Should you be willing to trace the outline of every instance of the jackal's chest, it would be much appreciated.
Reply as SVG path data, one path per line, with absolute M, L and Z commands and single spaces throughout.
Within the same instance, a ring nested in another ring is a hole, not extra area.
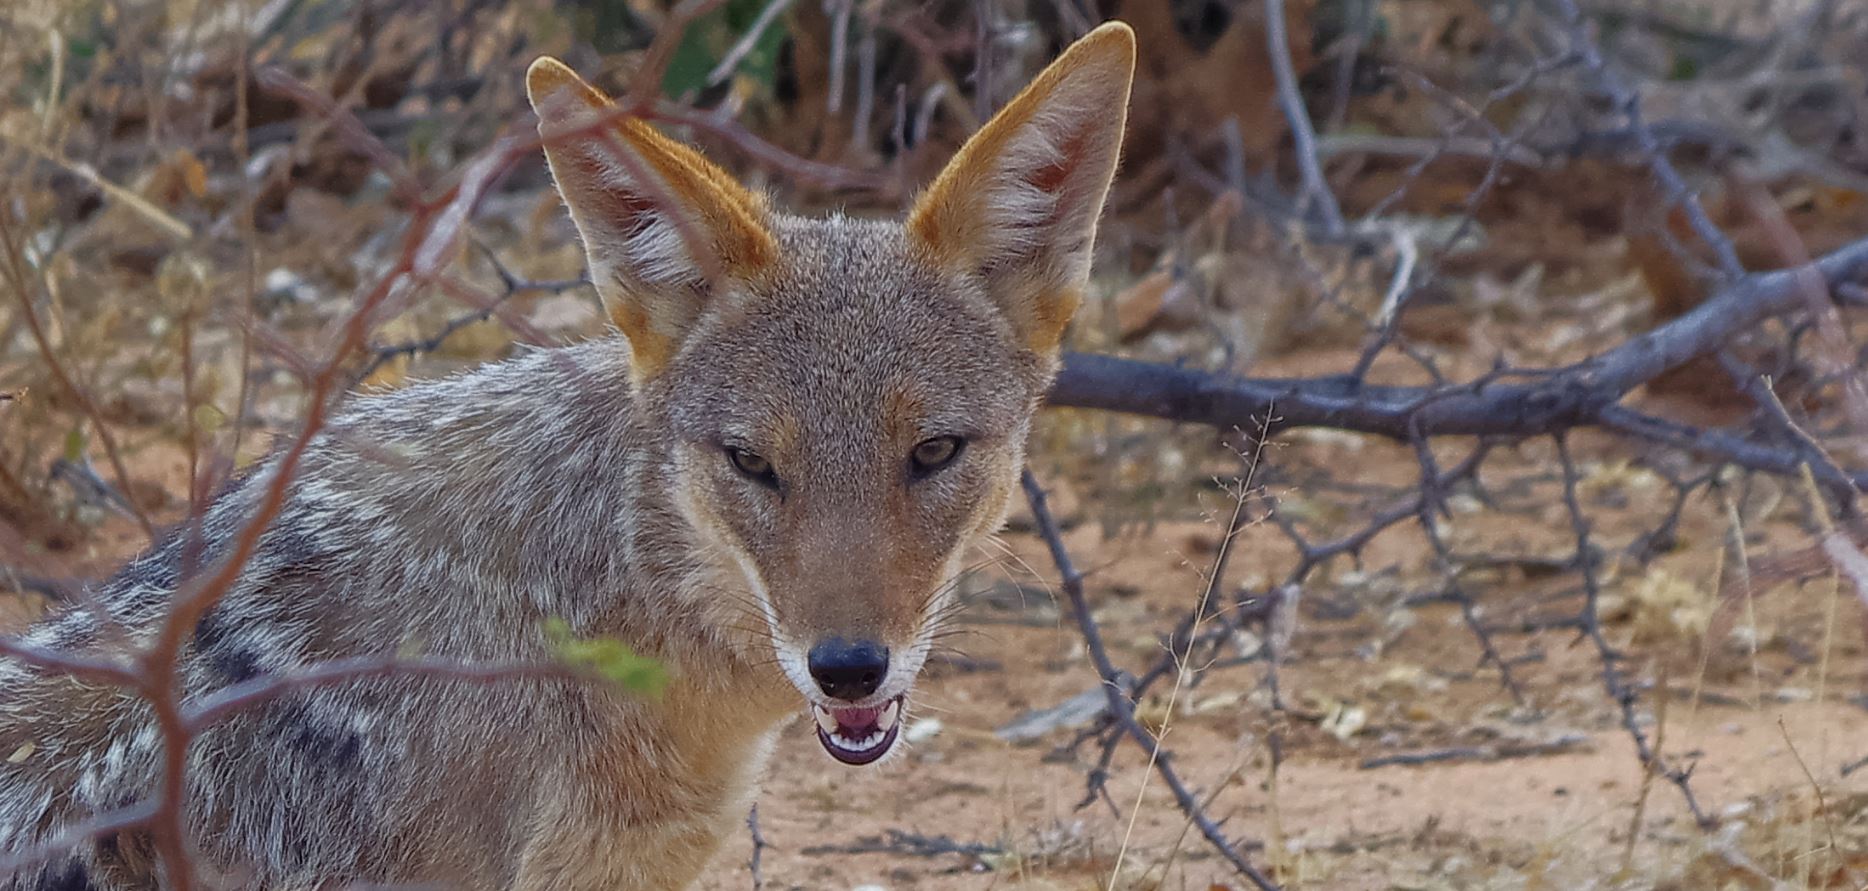
M 767 689 L 678 673 L 661 695 L 651 698 L 611 698 L 597 711 L 597 731 L 584 755 L 581 773 L 589 788 L 608 801 L 607 809 L 630 822 L 658 822 L 699 814 L 719 814 L 736 820 L 743 817 L 782 725 L 801 708 L 795 692 L 787 698 Z
M 688 887 L 726 837 L 745 821 L 782 722 L 741 711 L 739 721 L 723 722 L 693 712 L 691 703 L 673 697 L 619 711 L 566 778 L 539 801 L 514 891 L 661 891 Z

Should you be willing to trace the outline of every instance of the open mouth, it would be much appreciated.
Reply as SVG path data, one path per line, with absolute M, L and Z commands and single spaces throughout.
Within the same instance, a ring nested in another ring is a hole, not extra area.
M 847 765 L 863 765 L 871 763 L 886 755 L 897 740 L 900 731 L 903 696 L 898 696 L 880 706 L 861 708 L 830 708 L 813 704 L 812 709 L 820 742 L 833 758 Z

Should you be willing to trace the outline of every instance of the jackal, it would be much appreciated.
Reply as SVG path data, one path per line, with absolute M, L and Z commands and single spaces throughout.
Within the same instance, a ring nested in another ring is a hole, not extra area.
M 968 141 L 901 222 L 788 217 L 691 150 L 628 117 L 556 59 L 540 58 L 526 76 L 550 168 L 585 247 L 590 274 L 618 336 L 524 355 L 464 374 L 351 401 L 311 440 L 285 499 L 231 588 L 193 630 L 184 655 L 183 689 L 191 698 L 338 658 L 416 652 L 464 662 L 551 660 L 551 621 L 584 636 L 617 638 L 665 665 L 671 680 L 656 698 L 549 675 L 479 685 L 394 675 L 290 693 L 212 726 L 188 749 L 185 819 L 200 872 L 238 888 L 342 888 L 354 883 L 431 883 L 467 889 L 662 891 L 686 887 L 746 812 L 777 734 L 802 703 L 827 754 L 843 764 L 866 765 L 889 756 L 968 547 L 1000 526 L 1018 482 L 1029 424 L 1056 370 L 1062 336 L 1087 284 L 1096 226 L 1117 162 L 1135 55 L 1132 31 L 1112 22 L 1077 42 Z M 0 664 L 0 783 L 0 863 L 16 860 L 0 891 L 163 888 L 171 883 L 144 830 L 115 831 L 28 867 L 18 860 L 106 813 L 154 800 L 165 746 L 151 707 L 132 693 L 21 665 Z M 107 614 L 72 608 L 27 632 L 35 647 L 116 658 L 151 635 L 188 572 L 226 559 L 280 467 L 273 458 L 217 499 L 198 522 L 132 561 L 97 593 Z

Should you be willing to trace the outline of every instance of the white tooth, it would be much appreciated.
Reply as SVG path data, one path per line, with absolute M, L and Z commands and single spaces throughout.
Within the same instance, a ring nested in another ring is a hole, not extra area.
M 838 730 L 838 724 L 834 716 L 827 710 L 813 705 L 813 713 L 819 728 L 835 737 Z
M 877 725 L 881 731 L 885 732 L 893 728 L 899 715 L 900 700 L 891 700 L 882 710 L 878 716 Z

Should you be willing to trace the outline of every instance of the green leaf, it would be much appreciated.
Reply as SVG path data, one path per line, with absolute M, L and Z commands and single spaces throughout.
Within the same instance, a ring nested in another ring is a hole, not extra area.
M 408 154 L 411 159 L 427 159 L 436 146 L 442 143 L 442 124 L 439 118 L 416 119 L 410 128 L 407 135 Z
M 664 75 L 662 87 L 665 95 L 676 99 L 705 88 L 707 76 L 753 25 L 765 5 L 764 0 L 731 0 L 722 7 L 692 23 L 685 33 Z M 786 21 L 782 18 L 770 24 L 740 61 L 735 72 L 737 77 L 770 87 L 775 78 L 779 50 L 787 36 Z
M 589 670 L 630 692 L 657 698 L 665 689 L 669 679 L 666 669 L 658 660 L 638 655 L 623 642 L 609 638 L 577 638 L 561 618 L 546 619 L 544 629 L 558 660 L 569 666 Z

